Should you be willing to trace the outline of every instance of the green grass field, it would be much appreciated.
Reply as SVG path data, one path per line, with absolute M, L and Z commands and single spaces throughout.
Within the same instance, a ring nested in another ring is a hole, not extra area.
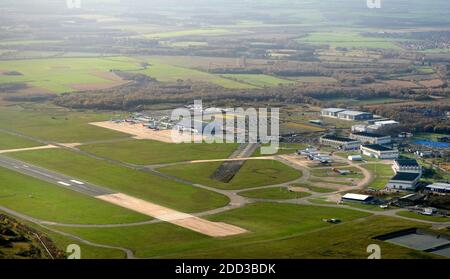
M 410 218 L 421 220 L 436 222 L 450 222 L 450 218 L 444 217 L 429 216 L 418 214 L 414 212 L 406 211 L 401 211 L 396 213 L 397 215 Z
M 404 221 L 393 218 L 381 217 L 369 217 L 366 221 L 359 221 L 349 222 L 339 225 L 331 225 L 331 227 L 317 228 L 314 232 L 302 231 L 296 232 L 284 237 L 279 237 L 275 239 L 265 239 L 258 241 L 247 243 L 238 243 L 226 249 L 220 248 L 213 248 L 208 250 L 190 251 L 183 254 L 177 254 L 177 258 L 211 258 L 215 259 L 222 258 L 261 258 L 284 259 L 296 258 L 307 259 L 368 259 L 367 247 L 371 244 L 377 244 L 381 247 L 383 259 L 417 259 L 440 258 L 440 257 L 429 253 L 418 251 L 373 239 L 373 237 L 387 233 L 409 228 L 416 227 L 422 225 L 412 222 Z M 298 220 L 304 220 L 302 217 Z
M 0 205 L 16 211 L 42 220 L 61 223 L 78 224 L 116 224 L 136 222 L 149 220 L 152 218 L 113 205 L 46 182 L 41 181 L 6 169 L 0 168 L 0 178 L 1 182 L 0 193 Z
M 279 155 L 292 154 L 296 152 L 298 150 L 307 148 L 307 145 L 303 144 L 289 143 L 280 143 L 280 145 L 276 154 L 273 155 Z M 267 156 L 267 154 L 261 154 L 261 148 L 258 148 L 252 156 L 253 157 Z M 269 146 L 269 144 L 265 144 L 264 146 Z
M 176 31 L 170 31 L 157 33 L 147 34 L 139 36 L 141 38 L 157 38 L 161 39 L 172 38 L 188 36 L 210 36 L 225 35 L 231 33 L 232 31 L 226 29 L 220 28 L 202 28 L 204 29 L 199 28 L 199 29 L 182 30 Z
M 356 168 L 352 167 L 343 167 L 337 169 L 342 170 L 348 170 L 353 172 L 350 174 L 345 175 L 341 175 L 338 173 L 332 170 L 332 168 L 326 169 L 316 169 L 312 171 L 312 175 L 318 177 L 329 177 L 348 178 L 352 178 L 359 179 L 363 178 L 363 176 L 361 172 Z
M 55 244 L 61 250 L 66 252 L 68 245 L 77 244 L 81 249 L 81 259 L 125 259 L 125 253 L 121 251 L 114 249 L 104 248 L 91 246 L 81 242 L 77 239 L 62 235 L 58 233 L 52 231 L 48 228 L 29 222 L 25 221 L 20 221 L 30 227 L 35 229 L 43 233 L 49 237 Z M 59 227 L 54 229 L 59 230 Z
M 166 167 L 158 169 L 158 171 L 199 184 L 201 184 L 221 189 L 242 189 L 268 185 L 274 185 L 295 180 L 301 177 L 301 173 L 279 162 L 271 160 L 250 160 L 245 162 L 241 169 L 229 183 L 224 183 L 211 179 L 210 177 L 221 164 L 221 162 L 208 163 L 188 164 L 179 165 Z
M 64 143 L 85 142 L 90 141 L 129 137 L 129 135 L 90 125 L 87 123 L 109 120 L 112 116 L 111 114 L 82 112 L 72 112 L 62 109 L 53 109 L 46 107 L 35 107 L 32 109 L 24 109 L 17 107 L 2 107 L 0 110 L 0 127 L 42 139 Z
M 299 39 L 298 41 L 303 43 L 320 44 L 324 44 L 328 45 L 333 48 L 341 47 L 344 48 L 366 48 L 389 49 L 402 49 L 393 43 L 396 41 L 390 39 L 378 38 L 365 37 L 357 33 L 351 32 L 336 32 L 332 33 L 326 32 L 316 32 L 308 35 L 307 37 Z
M 145 165 L 169 163 L 205 159 L 219 159 L 228 158 L 238 145 L 234 144 L 174 144 L 148 140 L 131 140 L 129 141 L 123 141 L 114 143 L 86 145 L 79 147 L 83 150 L 100 156 L 134 164 Z
M 22 148 L 35 147 L 40 145 L 39 143 L 35 142 L 19 137 L 4 133 L 0 132 L 0 150 L 15 149 Z
M 164 206 L 174 209 L 186 212 L 196 212 L 221 207 L 227 205 L 229 199 L 225 196 L 202 189 L 193 187 L 166 179 L 147 173 L 112 164 L 105 161 L 98 160 L 72 152 L 58 149 L 44 150 L 14 153 L 9 155 L 13 157 L 51 170 L 54 170 L 72 177 L 115 190 Z
M 390 179 L 394 175 L 394 171 L 393 171 L 391 166 L 389 165 L 382 164 L 378 164 L 374 163 L 376 164 L 365 164 L 361 166 L 365 168 L 368 170 L 372 173 L 374 177 L 373 179 L 368 186 L 369 188 L 378 189 L 376 190 L 382 189 L 384 188 Z
M 135 70 L 139 68 L 137 61 L 124 57 L 111 57 L 107 58 L 68 58 L 46 59 L 0 61 L 0 71 L 17 71 L 21 73 L 21 76 L 8 76 L 0 75 L 0 83 L 13 82 L 25 82 L 34 87 L 42 88 L 55 93 L 59 93 L 77 91 L 71 86 L 79 84 L 113 84 L 112 80 L 101 77 L 101 73 L 107 73 L 111 70 Z
M 283 79 L 267 75 L 261 74 L 224 74 L 223 77 L 229 78 L 235 80 L 255 86 L 260 87 L 275 87 L 281 85 L 285 85 L 292 84 L 296 83 L 294 81 Z
M 239 193 L 239 195 L 250 198 L 263 199 L 278 200 L 282 200 L 295 199 L 309 196 L 310 194 L 309 193 L 301 192 L 292 192 L 287 189 L 288 188 L 282 187 L 273 187 L 275 188 L 270 188 L 260 189 L 242 192 Z
M 175 82 L 178 80 L 188 80 L 207 83 L 211 83 L 225 88 L 236 89 L 246 89 L 257 88 L 255 86 L 235 81 L 228 79 L 212 74 L 193 69 L 172 65 L 162 63 L 157 60 L 153 61 L 151 58 L 149 62 L 151 65 L 147 69 L 138 71 L 137 72 L 143 73 L 152 77 L 162 82 Z
M 325 188 L 314 186 L 310 184 L 292 184 L 291 187 L 302 187 L 307 189 L 313 192 L 320 193 L 329 193 L 334 192 L 337 190 Z
M 162 44 L 167 45 L 173 47 L 185 48 L 194 47 L 208 46 L 208 43 L 203 41 L 176 41 L 172 42 L 168 41 L 169 42 L 165 42 Z
M 164 257 L 175 258 L 185 253 L 203 253 L 207 256 L 215 254 L 219 251 L 233 258 L 243 255 L 241 248 L 261 242 L 268 242 L 298 234 L 304 234 L 313 230 L 330 228 L 334 226 L 321 220 L 325 218 L 338 218 L 345 222 L 349 222 L 355 219 L 370 216 L 367 214 L 347 209 L 333 209 L 320 207 L 270 203 L 255 203 L 244 207 L 215 215 L 208 218 L 213 221 L 230 223 L 248 229 L 249 233 L 233 237 L 221 238 L 212 238 L 166 223 L 148 225 L 124 229 L 120 228 L 104 229 L 92 228 L 63 228 L 65 230 L 92 241 L 112 245 L 124 246 L 133 249 L 139 257 Z M 271 257 L 267 251 L 255 253 L 248 257 L 258 258 Z M 288 247 L 285 246 L 272 247 L 280 252 Z M 216 256 L 220 259 L 224 256 Z M 283 256 L 288 257 L 289 253 Z

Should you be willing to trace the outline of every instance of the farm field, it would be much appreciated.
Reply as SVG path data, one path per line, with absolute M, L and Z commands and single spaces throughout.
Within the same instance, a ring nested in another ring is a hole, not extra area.
M 381 38 L 377 38 L 365 37 L 360 34 L 353 32 L 338 32 L 332 33 L 320 32 L 316 32 L 310 34 L 307 36 L 298 40 L 299 42 L 315 44 L 323 44 L 328 45 L 333 48 L 368 48 L 391 49 L 401 49 L 396 45 L 394 40 L 387 39 Z
M 372 105 L 381 104 L 396 103 L 405 101 L 405 100 L 394 98 L 380 98 L 362 99 L 342 98 L 327 98 L 326 100 L 322 100 L 322 101 L 326 101 L 327 103 L 342 104 L 353 106 L 364 105 Z
M 143 70 L 136 71 L 136 72 L 143 73 L 154 78 L 162 82 L 175 82 L 178 80 L 189 80 L 199 82 L 210 83 L 227 88 L 234 89 L 247 89 L 256 88 L 258 87 L 248 84 L 242 83 L 228 79 L 220 77 L 220 76 L 193 69 L 177 66 L 168 64 L 164 64 L 157 62 L 153 62 L 151 58 L 149 62 L 151 65 L 147 69 Z
M 99 128 L 87 123 L 109 120 L 114 114 L 106 113 L 73 112 L 59 108 L 55 108 L 34 106 L 29 109 L 25 109 L 20 107 L 2 107 L 0 110 L 0 128 L 7 129 L 27 135 L 37 137 L 44 140 L 54 141 L 64 143 L 74 143 L 130 137 L 129 135 L 106 129 Z
M 0 150 L 15 149 L 22 148 L 35 147 L 40 145 L 39 143 L 28 140 L 15 136 L 13 136 L 9 134 L 0 132 Z
M 111 57 L 107 58 L 68 58 L 46 59 L 24 60 L 0 61 L 0 71 L 17 71 L 22 75 L 10 76 L 0 75 L 0 83 L 24 82 L 33 87 L 42 88 L 50 92 L 55 93 L 72 92 L 84 88 L 88 89 L 90 85 L 95 87 L 99 85 L 108 86 L 115 86 L 123 83 L 120 78 L 112 76 L 109 72 L 114 69 L 126 71 L 129 70 L 135 70 L 139 68 L 137 61 L 124 57 Z
M 0 205 L 38 219 L 53 222 L 72 224 L 117 224 L 147 221 L 151 218 L 110 204 L 49 183 L 38 180 L 15 172 L 4 168 L 0 168 L 0 176 L 2 183 L 0 190 Z
M 292 77 L 292 78 L 295 82 L 302 83 L 316 83 L 320 84 L 321 83 L 326 84 L 331 83 L 335 83 L 338 81 L 335 79 L 330 77 L 316 76 L 300 76 L 298 77 Z
M 365 168 L 368 170 L 372 173 L 374 177 L 373 179 L 368 186 L 370 188 L 376 189 L 378 190 L 384 188 L 389 180 L 394 176 L 394 171 L 393 171 L 391 166 L 390 165 L 380 164 L 375 163 L 373 164 L 365 164 L 361 166 Z
M 55 149 L 53 150 L 45 150 L 14 153 L 8 154 L 12 157 L 52 170 L 101 186 L 105 187 L 170 208 L 188 213 L 201 211 L 221 207 L 227 205 L 229 201 L 225 196 L 202 189 L 193 187 L 166 179 L 147 173 L 127 168 L 103 161 L 95 159 L 69 151 Z
M 262 199 L 279 200 L 283 200 L 296 199 L 309 196 L 309 194 L 304 192 L 292 192 L 287 189 L 288 188 L 282 187 L 273 187 L 275 188 L 270 188 L 251 190 L 249 191 L 239 192 L 239 195 L 250 198 Z
M 180 37 L 189 36 L 209 36 L 226 35 L 232 33 L 234 33 L 230 30 L 221 28 L 205 28 L 203 29 L 190 29 L 186 30 L 170 31 L 157 33 L 153 33 L 141 35 L 140 34 L 139 38 L 156 38 L 163 39 Z
M 231 79 L 248 84 L 259 87 L 274 87 L 282 85 L 292 84 L 296 83 L 293 81 L 279 78 L 267 75 L 259 74 L 225 74 L 221 76 Z
M 253 243 L 274 241 L 279 238 L 299 234 L 303 234 L 318 229 L 329 229 L 334 226 L 322 221 L 322 219 L 334 217 L 339 218 L 344 222 L 349 222 L 355 219 L 370 216 L 368 214 L 346 209 L 334 209 L 311 206 L 305 206 L 270 203 L 254 203 L 245 207 L 214 215 L 207 218 L 212 221 L 229 223 L 247 229 L 249 233 L 221 239 L 214 239 L 165 223 L 148 225 L 123 229 L 118 228 L 106 229 L 64 228 L 64 231 L 68 231 L 81 237 L 96 242 L 128 247 L 135 251 L 138 257 L 165 257 L 174 258 L 184 253 L 201 252 L 212 256 L 217 252 L 233 254 L 233 249 L 239 249 L 230 258 L 236 258 L 243 255 L 240 247 L 245 247 Z M 266 249 L 247 257 L 261 258 L 269 256 Z M 277 251 L 285 250 L 286 246 L 278 246 Z
M 208 43 L 203 41 L 166 41 L 168 42 L 164 42 L 164 44 L 169 46 L 176 47 L 184 48 L 195 47 L 208 46 Z
M 96 144 L 79 146 L 81 150 L 100 156 L 134 164 L 143 165 L 161 164 L 195 160 L 220 159 L 228 158 L 231 154 L 238 146 L 238 144 L 193 144 L 173 144 L 149 140 L 131 140 L 112 143 Z
M 221 164 L 221 162 L 209 163 L 205 163 L 187 164 L 165 167 L 158 169 L 160 172 L 184 179 L 191 182 L 221 189 L 242 189 L 268 185 L 275 185 L 295 180 L 301 177 L 301 173 L 277 161 L 269 160 L 247 160 L 240 170 L 229 183 L 224 183 L 211 179 L 210 177 Z

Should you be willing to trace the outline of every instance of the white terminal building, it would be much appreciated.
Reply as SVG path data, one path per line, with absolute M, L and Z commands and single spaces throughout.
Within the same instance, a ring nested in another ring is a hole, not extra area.
M 398 149 L 393 149 L 380 145 L 376 144 L 373 144 L 369 145 L 362 145 L 360 149 L 363 155 L 365 155 L 372 158 L 383 159 L 396 159 L 399 157 L 399 153 Z

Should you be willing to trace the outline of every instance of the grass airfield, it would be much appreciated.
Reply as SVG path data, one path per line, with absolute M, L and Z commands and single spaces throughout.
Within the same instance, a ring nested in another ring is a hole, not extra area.
M 2 110 L 1 128 L 52 141 L 69 143 L 78 142 L 83 144 L 76 147 L 87 154 L 61 149 L 54 149 L 13 152 L 5 155 L 36 165 L 174 209 L 189 213 L 212 212 L 202 217 L 214 222 L 222 222 L 240 227 L 248 231 L 240 235 L 215 238 L 164 222 L 146 223 L 156 219 L 28 177 L 9 170 L 1 169 L 0 206 L 46 222 L 42 224 L 25 221 L 29 225 L 45 232 L 63 249 L 69 244 L 73 243 L 81 245 L 83 258 L 125 258 L 127 253 L 139 258 L 366 258 L 366 245 L 376 243 L 382 247 L 385 258 L 433 258 L 438 256 L 375 240 L 371 237 L 397 230 L 414 227 L 429 227 L 418 219 L 404 220 L 393 217 L 376 216 L 378 211 L 369 208 L 349 207 L 334 207 L 335 203 L 320 199 L 315 195 L 333 195 L 336 190 L 320 187 L 330 175 L 335 176 L 329 169 L 309 168 L 309 173 L 294 168 L 274 159 L 259 158 L 258 151 L 248 160 L 230 183 L 221 183 L 211 179 L 210 175 L 235 149 L 237 145 L 180 145 L 143 140 L 135 140 L 124 134 L 89 125 L 94 120 L 110 118 L 112 114 L 96 113 L 82 113 L 36 106 L 32 108 L 9 107 Z M 41 144 L 21 137 L 0 133 L 0 140 L 5 148 L 24 148 Z M 389 166 L 372 162 L 364 167 L 381 179 L 388 175 Z M 288 156 L 302 146 L 285 144 L 276 156 Z M 167 177 L 125 166 L 130 163 L 140 167 L 147 166 L 169 176 Z M 230 197 L 251 201 L 230 209 Z M 310 198 L 321 202 L 308 204 L 291 204 L 292 199 L 306 201 Z M 351 179 L 362 179 L 362 174 L 356 167 L 344 166 L 356 172 Z M 338 226 L 324 222 L 325 218 L 336 218 L 342 221 Z M 185 162 L 198 159 L 220 161 L 189 164 Z M 306 191 L 291 192 L 288 187 L 302 188 Z M 48 133 L 38 130 L 35 126 L 47 129 Z M 79 241 L 80 238 L 89 241 L 90 245 Z M 184 183 L 174 180 L 178 178 L 188 182 Z

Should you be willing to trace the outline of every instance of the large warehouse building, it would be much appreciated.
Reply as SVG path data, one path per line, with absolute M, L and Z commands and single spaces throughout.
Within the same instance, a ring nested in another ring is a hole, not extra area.
M 375 144 L 371 144 L 373 145 L 363 145 L 361 146 L 361 150 L 362 154 L 372 158 L 383 159 L 381 160 L 390 159 L 396 159 L 399 157 L 399 153 L 398 149 L 392 149 L 381 145 Z
M 333 135 L 327 135 L 320 138 L 320 143 L 324 145 L 331 146 L 338 149 L 345 150 L 356 150 L 360 148 L 361 144 L 361 142 L 357 140 L 352 139 Z
M 363 121 L 368 120 L 373 118 L 373 114 L 372 113 L 356 111 L 351 111 L 345 110 L 347 111 L 339 112 L 338 114 L 338 118 L 341 119 L 351 121 Z
M 351 139 L 359 140 L 360 141 L 364 144 L 379 144 L 379 145 L 392 143 L 391 142 L 391 136 L 387 136 L 379 134 L 374 133 L 360 132 L 353 132 L 350 136 Z
M 418 182 L 422 174 L 416 173 L 399 172 L 393 177 L 391 179 L 386 186 L 387 189 L 394 190 L 415 190 Z
M 363 121 L 373 119 L 373 114 L 368 112 L 355 111 L 337 108 L 324 108 L 326 109 L 322 109 L 321 113 L 323 117 L 329 117 L 336 118 L 344 120 L 353 121 Z

